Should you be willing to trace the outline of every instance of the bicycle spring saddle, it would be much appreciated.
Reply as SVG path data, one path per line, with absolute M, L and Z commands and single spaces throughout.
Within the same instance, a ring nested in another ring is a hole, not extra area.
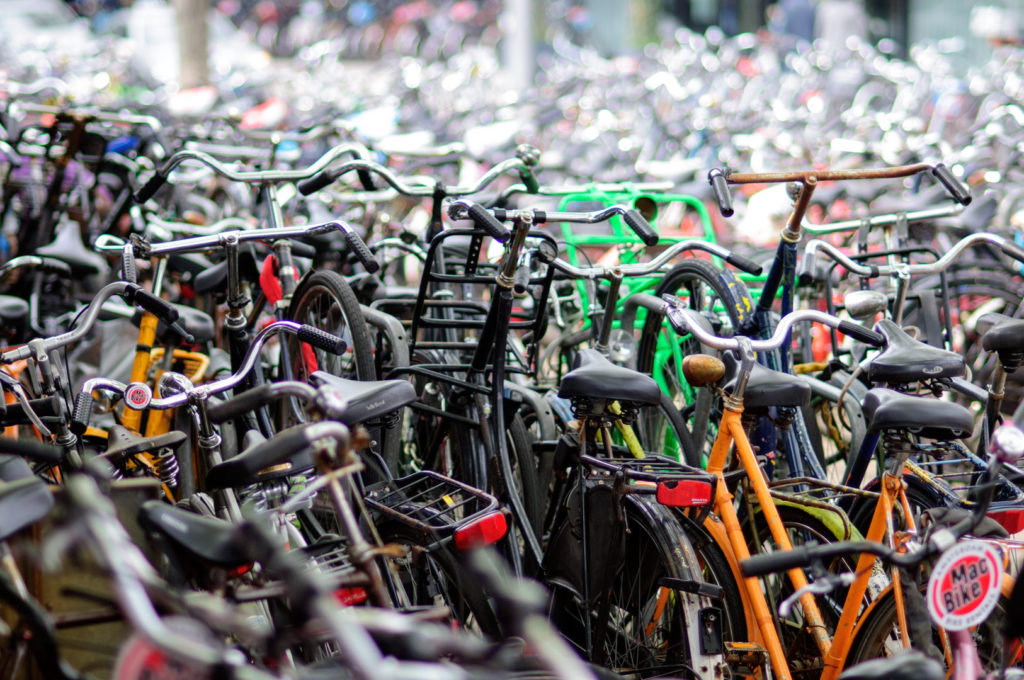
M 168 504 L 162 501 L 146 501 L 139 510 L 139 523 L 145 530 L 156 533 L 168 540 L 175 548 L 190 556 L 211 565 L 231 569 L 250 563 L 245 546 L 240 544 L 236 525 L 222 519 L 200 515 Z
M 840 680 L 942 680 L 947 676 L 942 664 L 938 661 L 917 650 L 910 650 L 890 657 L 870 660 L 845 669 L 840 676 Z
M 4 541 L 24 529 L 36 523 L 48 514 L 54 503 L 54 497 L 43 480 L 35 476 L 27 462 L 19 457 L 11 455 L 0 455 L 0 478 L 3 482 L 0 486 L 0 541 Z
M 868 373 L 869 379 L 874 382 L 892 384 L 905 384 L 931 379 L 960 377 L 965 374 L 965 359 L 959 354 L 935 347 L 913 339 L 891 319 L 881 319 L 874 328 L 886 338 L 886 347 L 869 362 Z
M 640 372 L 614 364 L 595 349 L 582 349 L 577 354 L 574 368 L 563 377 L 558 393 L 559 397 L 571 399 L 577 398 L 635 402 L 643 404 L 655 405 L 661 402 L 661 392 L 656 382 L 650 377 Z
M 907 395 L 887 388 L 874 388 L 867 392 L 863 401 L 863 410 L 869 432 L 876 433 L 888 430 L 908 430 L 913 433 L 935 439 L 955 439 L 969 436 L 973 433 L 974 419 L 971 413 L 961 405 L 932 398 Z
M 982 337 L 982 346 L 984 350 L 998 352 L 1000 360 L 1008 372 L 1015 370 L 1024 364 L 1024 320 L 1017 319 L 996 313 L 990 313 L 982 316 L 977 323 L 976 328 L 978 332 Z
M 84 245 L 78 226 L 72 223 L 65 223 L 54 240 L 50 243 L 36 249 L 34 254 L 52 258 L 63 262 L 70 266 L 73 276 L 78 277 L 83 277 L 101 274 L 109 270 L 106 260 L 100 255 L 92 251 Z
M 331 417 L 335 418 L 346 425 L 364 424 L 393 412 L 417 400 L 417 394 L 412 384 L 405 380 L 358 381 L 339 377 L 318 369 L 309 376 L 309 382 L 314 386 L 330 385 L 348 400 L 348 405 L 340 412 L 332 413 Z
M 286 429 L 270 439 L 259 441 L 231 458 L 210 468 L 206 477 L 206 489 L 239 488 L 280 478 L 293 475 L 313 467 L 312 443 L 306 432 L 307 423 Z

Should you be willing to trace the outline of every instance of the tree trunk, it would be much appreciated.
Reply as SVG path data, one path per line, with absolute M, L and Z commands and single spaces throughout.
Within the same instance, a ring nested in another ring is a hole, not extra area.
M 208 37 L 207 18 L 210 7 L 210 0 L 174 0 L 177 18 L 180 72 L 180 85 L 182 89 L 204 86 L 210 84 L 208 63 Z

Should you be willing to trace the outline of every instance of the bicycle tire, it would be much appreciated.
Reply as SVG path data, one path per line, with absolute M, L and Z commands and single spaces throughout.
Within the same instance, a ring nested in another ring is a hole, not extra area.
M 857 629 L 844 665 L 846 667 L 875 658 L 890 656 L 903 650 L 898 625 L 896 598 L 890 589 L 884 594 Z M 1009 599 L 1001 594 L 996 606 L 985 622 L 972 631 L 982 665 L 983 674 L 998 671 L 1002 668 L 1004 649 L 1007 644 L 1013 644 L 1008 651 L 1014 665 L 1019 665 L 1024 654 L 1021 640 L 1008 641 L 1003 639 L 1002 630 L 1003 622 L 1009 609 Z M 943 644 L 934 625 L 932 645 L 937 646 Z M 922 642 L 911 638 L 911 646 L 920 649 Z
M 786 658 L 796 677 L 817 678 L 821 671 L 821 653 L 803 618 L 803 609 L 795 605 L 786 619 L 777 618 L 780 637 Z M 846 538 L 838 535 L 819 518 L 801 507 L 790 505 L 778 505 L 777 509 L 792 543 L 798 545 L 809 542 L 825 543 Z M 832 635 L 846 598 L 846 589 L 837 589 L 826 597 L 820 596 L 816 597 L 828 633 Z M 762 579 L 762 587 L 769 598 L 769 604 L 773 611 L 777 611 L 777 604 L 792 593 L 792 585 L 784 572 Z M 763 513 L 757 513 L 755 520 L 756 536 L 761 539 L 763 545 L 774 545 Z M 847 558 L 839 558 L 825 567 L 832 572 L 839 570 L 853 571 L 856 563 Z M 760 552 L 747 520 L 745 530 L 752 555 Z
M 694 554 L 688 536 L 672 513 L 635 496 L 625 496 L 621 506 L 627 528 L 622 562 L 611 579 L 607 593 L 607 611 L 583 604 L 579 594 L 556 582 L 549 583 L 553 591 L 551 610 L 553 620 L 563 634 L 585 659 L 616 672 L 642 677 L 687 672 L 690 662 L 686 617 L 679 593 L 662 585 L 665 579 L 691 580 L 700 570 L 700 566 L 686 556 Z M 585 625 L 583 616 L 591 617 L 594 632 L 601 627 L 604 643 L 588 660 L 585 648 Z
M 444 605 L 451 612 L 452 622 L 465 630 L 475 632 L 495 640 L 503 639 L 502 627 L 479 582 L 465 571 L 449 545 L 429 546 L 422 534 L 402 524 L 391 522 L 378 527 L 384 544 L 396 544 L 406 547 L 406 557 L 389 560 L 389 564 L 397 573 L 393 572 L 409 599 L 409 604 L 414 607 L 435 606 Z
M 706 260 L 690 259 L 680 263 L 667 273 L 654 291 L 658 297 L 668 293 L 679 295 L 697 312 L 714 317 L 722 327 L 727 324 L 730 329 L 739 329 L 754 309 L 747 286 L 729 270 L 719 269 Z M 695 392 L 683 379 L 679 362 L 688 355 L 702 352 L 702 346 L 691 337 L 681 338 L 662 315 L 649 313 L 645 322 L 637 349 L 637 369 L 655 378 L 685 422 L 692 436 L 706 426 L 701 423 L 694 423 L 686 408 L 693 403 Z M 691 436 L 692 443 L 703 452 L 709 451 L 714 439 L 714 428 L 709 428 L 703 437 Z M 718 328 L 715 332 L 728 335 L 728 329 Z

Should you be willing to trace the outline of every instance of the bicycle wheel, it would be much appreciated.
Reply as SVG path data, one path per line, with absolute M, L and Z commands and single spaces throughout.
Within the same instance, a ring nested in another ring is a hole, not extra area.
M 803 609 L 797 604 L 791 610 L 788 616 L 778 618 L 778 627 L 784 652 L 795 677 L 818 678 L 823 667 L 821 654 L 804 616 Z M 790 505 L 776 506 L 791 543 L 796 546 L 812 542 L 820 544 L 843 539 L 834 528 L 804 508 Z M 816 597 L 827 632 L 832 635 L 843 608 L 846 596 L 846 589 L 837 589 L 830 594 Z M 772 611 L 777 613 L 779 604 L 793 593 L 792 584 L 784 572 L 763 578 L 761 582 Z M 751 526 L 748 519 L 746 531 L 752 554 L 776 549 L 763 514 L 758 513 L 753 524 L 756 533 L 751 533 Z M 855 558 L 844 557 L 824 566 L 831 572 L 853 571 L 856 565 Z
M 497 640 L 502 639 L 501 627 L 483 589 L 477 580 L 468 575 L 449 546 L 430 546 L 425 544 L 423 536 L 402 524 L 390 523 L 379 528 L 383 544 L 395 544 L 405 547 L 405 557 L 389 560 L 389 567 L 412 607 L 446 607 L 451 611 L 452 623 L 462 628 Z
M 641 677 L 687 673 L 691 658 L 687 625 L 696 627 L 696 612 L 685 594 L 668 586 L 672 579 L 690 580 L 701 571 L 686 533 L 670 513 L 637 497 L 628 496 L 623 499 L 621 508 L 626 528 L 620 562 L 609 577 L 600 580 L 608 586 L 599 596 L 596 592 L 588 606 L 584 604 L 578 584 L 567 587 L 564 580 L 576 581 L 578 575 L 565 579 L 556 577 L 549 583 L 553 591 L 551 610 L 554 623 L 587 660 L 614 671 Z M 586 649 L 585 617 L 591 620 L 592 640 L 598 641 L 588 656 Z
M 904 650 L 898 624 L 896 598 L 891 590 L 886 592 L 870 612 L 857 630 L 844 666 L 848 667 L 866 660 L 894 655 Z M 995 608 L 986 621 L 971 631 L 985 673 L 998 671 L 1002 668 L 1004 648 L 1012 666 L 1018 666 L 1024 658 L 1024 648 L 1020 639 L 1006 640 L 1002 633 L 1003 623 L 1008 611 L 1009 599 L 1001 595 Z M 937 628 L 931 625 L 932 637 L 930 643 L 918 640 L 911 634 L 911 647 L 918 649 L 928 646 L 932 647 L 932 654 L 943 651 L 949 646 Z
M 290 333 L 287 337 L 287 348 L 293 379 L 305 381 L 314 370 L 323 370 L 337 376 L 362 380 L 376 380 L 373 352 L 366 323 L 351 287 L 340 274 L 327 270 L 313 270 L 300 281 L 289 306 L 287 318 L 298 323 L 311 325 L 343 338 L 348 346 L 341 356 L 328 353 L 301 342 Z
M 698 393 L 683 378 L 682 361 L 685 356 L 702 352 L 702 346 L 690 336 L 680 336 L 660 314 L 648 314 L 637 349 L 637 368 L 655 379 L 686 423 L 694 444 L 702 452 L 708 452 L 718 431 L 708 422 L 717 422 L 713 415 L 720 410 L 717 397 L 707 390 L 698 403 Z M 754 310 L 749 292 L 744 284 L 730 270 L 721 270 L 706 260 L 692 259 L 680 263 L 667 273 L 654 292 L 657 297 L 670 292 L 685 300 L 690 308 L 702 314 L 712 325 L 718 335 L 731 335 L 730 331 L 739 328 Z

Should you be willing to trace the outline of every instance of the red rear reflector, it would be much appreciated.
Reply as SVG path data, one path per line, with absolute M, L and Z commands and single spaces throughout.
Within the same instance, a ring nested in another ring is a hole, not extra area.
M 694 480 L 673 480 L 658 483 L 656 495 L 657 500 L 660 504 L 673 507 L 695 507 L 707 505 L 711 501 L 712 486 L 709 482 Z
M 357 587 L 346 588 L 344 587 L 334 590 L 334 597 L 342 605 L 347 606 L 359 604 L 367 600 L 368 597 L 366 592 L 363 588 Z
M 996 521 L 1006 529 L 1009 534 L 1014 535 L 1024 530 L 1024 508 L 1019 509 L 1011 509 L 992 512 L 988 513 L 988 517 Z
M 495 512 L 484 516 L 456 530 L 454 540 L 456 548 L 463 551 L 473 548 L 492 544 L 504 537 L 507 531 L 507 521 L 503 513 Z
M 248 564 L 245 564 L 235 568 L 227 571 L 227 576 L 230 578 L 236 578 L 241 576 L 251 570 L 253 566 L 253 562 Z

